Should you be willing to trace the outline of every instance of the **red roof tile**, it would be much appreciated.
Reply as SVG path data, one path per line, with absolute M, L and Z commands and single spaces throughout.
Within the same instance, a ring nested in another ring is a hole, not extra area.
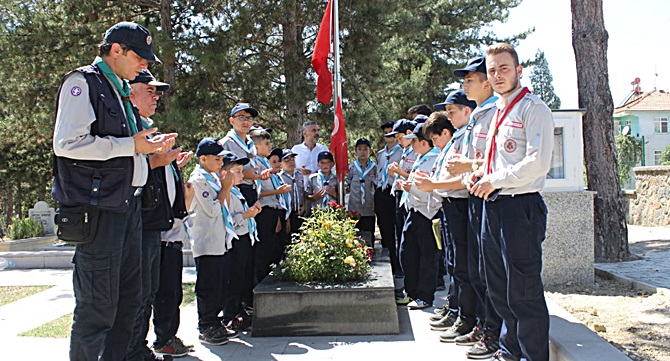
M 614 115 L 633 110 L 670 110 L 670 94 L 662 90 L 655 90 L 638 95 L 634 95 L 624 104 L 614 109 Z

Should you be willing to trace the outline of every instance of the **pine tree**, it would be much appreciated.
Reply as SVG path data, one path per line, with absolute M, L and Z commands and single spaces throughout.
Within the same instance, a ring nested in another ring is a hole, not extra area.
M 535 59 L 533 62 L 533 68 L 530 77 L 531 84 L 533 89 L 533 93 L 545 102 L 550 109 L 559 109 L 561 104 L 560 98 L 556 95 L 552 84 L 553 78 L 546 58 L 544 52 L 538 49 Z

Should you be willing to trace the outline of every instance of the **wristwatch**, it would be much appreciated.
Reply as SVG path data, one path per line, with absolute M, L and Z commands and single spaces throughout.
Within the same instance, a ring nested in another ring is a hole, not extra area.
M 477 161 L 473 161 L 472 166 L 472 171 L 474 172 L 478 170 L 479 169 L 479 165 L 478 165 Z

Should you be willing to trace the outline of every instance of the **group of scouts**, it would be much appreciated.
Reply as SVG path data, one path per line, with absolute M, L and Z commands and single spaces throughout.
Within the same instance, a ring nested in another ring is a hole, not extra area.
M 73 278 L 76 305 L 73 318 L 70 353 L 71 360 L 166 360 L 187 355 L 193 348 L 177 337 L 181 297 L 182 246 L 190 241 L 197 272 L 196 289 L 199 342 L 221 346 L 250 325 L 253 309 L 252 290 L 283 257 L 287 242 L 311 210 L 339 199 L 334 156 L 318 143 L 318 126 L 312 121 L 303 126 L 305 142 L 290 149 L 272 148 L 272 131 L 253 124 L 259 112 L 248 103 L 237 103 L 230 113 L 231 130 L 222 138 L 202 138 L 195 151 L 198 163 L 187 181 L 180 172 L 193 154 L 175 146 L 176 134 L 158 134 L 152 119 L 160 92 L 169 89 L 147 70 L 148 62 L 160 62 L 153 52 L 150 32 L 138 24 L 122 22 L 107 30 L 95 61 L 66 75 L 59 89 L 53 145 L 55 154 L 53 198 L 59 202 L 59 235 L 76 243 Z M 521 70 L 515 48 L 501 42 L 453 73 L 463 79 L 463 89 L 452 93 L 432 111 L 381 125 L 386 144 L 372 161 L 370 140 L 360 139 L 355 142 L 356 159 L 350 164 L 345 182 L 349 190 L 348 210 L 360 212 L 359 230 L 374 235 L 376 215 L 382 246 L 390 250 L 393 274 L 404 281 L 404 290 L 397 291 L 396 302 L 414 310 L 432 307 L 437 287 L 448 286 L 448 303 L 431 317 L 430 327 L 440 332 L 440 341 L 469 346 L 467 357 L 475 359 L 548 361 L 548 315 L 541 278 L 541 244 L 545 236 L 547 210 L 540 194 L 550 163 L 553 146 L 553 119 L 547 106 L 519 84 Z M 156 340 L 149 349 L 146 338 L 152 311 Z

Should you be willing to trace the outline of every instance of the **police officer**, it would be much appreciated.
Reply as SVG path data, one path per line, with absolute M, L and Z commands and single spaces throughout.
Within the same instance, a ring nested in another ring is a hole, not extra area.
M 130 88 L 125 79 L 134 79 L 151 62 L 160 62 L 152 50 L 152 38 L 147 29 L 135 23 L 121 22 L 108 29 L 99 48 L 99 55 L 91 65 L 83 66 L 66 75 L 59 88 L 53 145 L 55 155 L 52 197 L 58 201 L 62 231 L 70 235 L 81 235 L 74 254 L 73 287 L 76 300 L 71 333 L 70 360 L 125 360 L 135 318 L 141 303 L 141 196 L 148 174 L 149 165 L 146 155 L 172 147 L 176 134 L 172 134 L 146 139 L 158 129 L 142 129 L 139 115 L 129 102 Z M 77 218 L 81 222 L 70 222 Z
M 549 346 L 548 341 L 549 317 L 543 291 L 541 276 L 542 254 L 542 243 L 545 237 L 547 209 L 540 194 L 551 162 L 554 123 L 550 109 L 537 97 L 520 85 L 521 68 L 515 49 L 508 44 L 500 43 L 490 46 L 486 53 L 486 67 L 489 82 L 499 97 L 497 108 L 488 132 L 487 148 L 483 165 L 470 179 L 470 192 L 474 195 L 485 199 L 483 210 L 482 241 L 486 282 L 494 308 L 504 321 L 499 340 L 500 349 L 493 360 L 512 360 L 545 361 L 549 360 Z

